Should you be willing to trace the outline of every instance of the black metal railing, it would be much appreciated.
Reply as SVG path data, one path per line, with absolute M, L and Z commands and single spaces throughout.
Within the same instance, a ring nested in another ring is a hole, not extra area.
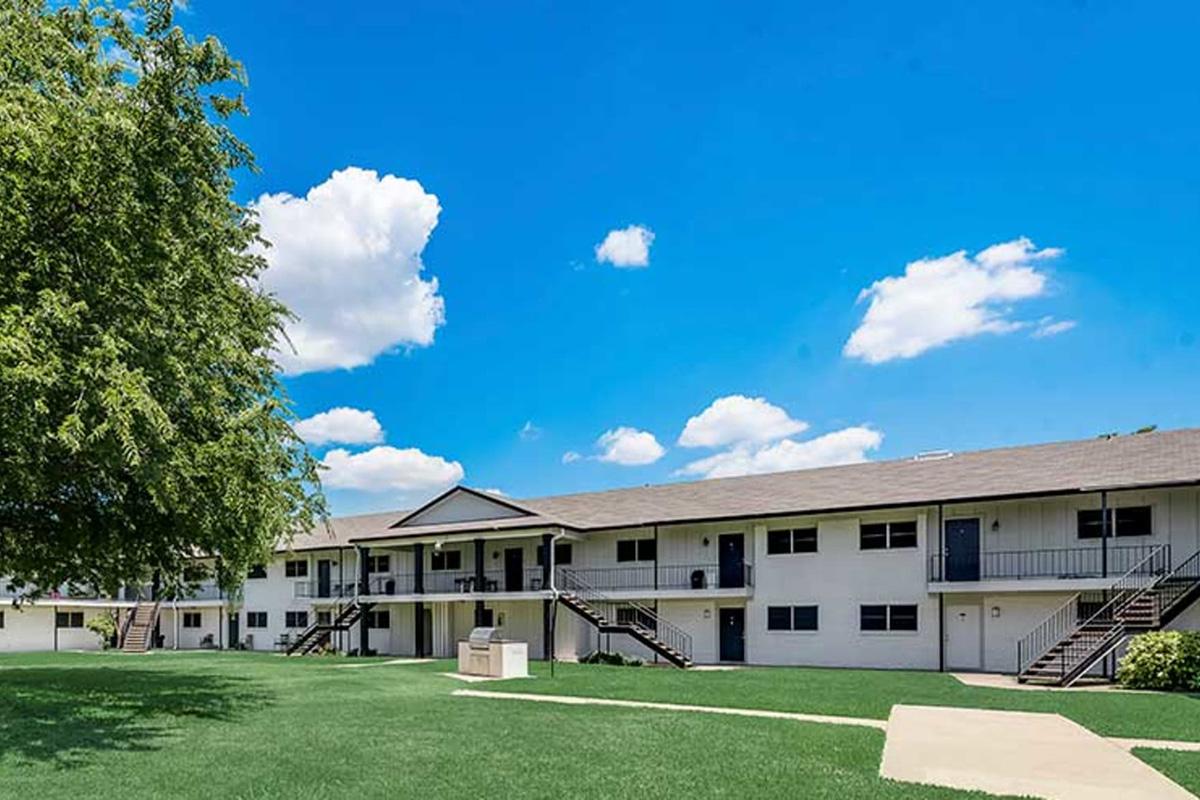
M 614 600 L 584 579 L 576 569 L 562 569 L 559 574 L 560 590 L 579 598 L 606 621 L 628 628 L 634 635 L 660 643 L 683 656 L 689 663 L 692 659 L 692 637 L 680 628 L 666 620 L 653 609 L 635 602 Z
M 737 567 L 728 570 L 723 574 L 719 564 L 683 564 L 675 565 L 580 568 L 569 568 L 571 572 L 579 579 L 600 590 L 607 591 L 678 590 L 698 590 L 727 588 L 745 588 L 753 585 L 752 565 L 744 563 Z
M 301 599 L 318 599 L 355 597 L 358 593 L 358 586 L 356 581 L 331 581 L 325 584 L 317 580 L 299 581 L 293 584 L 294 597 Z
M 1162 619 L 1174 606 L 1200 586 L 1200 551 L 1198 551 L 1165 576 L 1156 584 L 1154 594 L 1154 610 L 1156 619 Z
M 1012 580 L 1046 578 L 1061 579 L 1088 579 L 1122 575 L 1141 562 L 1158 548 L 1154 545 L 1109 547 L 1106 554 L 1098 547 L 1043 549 L 985 552 L 965 557 L 934 555 L 929 558 L 929 578 L 930 582 L 990 580 Z
M 1057 671 L 1062 682 L 1080 667 L 1081 662 L 1119 634 L 1123 623 L 1119 615 L 1130 603 L 1161 579 L 1170 570 L 1170 546 L 1161 544 L 1129 569 L 1103 592 L 1107 600 L 1097 610 L 1082 593 L 1075 595 L 1017 643 L 1017 674 L 1021 675 L 1056 649 L 1051 670 Z

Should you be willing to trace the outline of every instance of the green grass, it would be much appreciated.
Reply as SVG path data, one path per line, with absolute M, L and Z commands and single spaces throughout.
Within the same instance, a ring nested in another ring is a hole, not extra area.
M 1138 748 L 1133 751 L 1137 756 L 1194 794 L 1200 795 L 1200 753 Z
M 978 795 L 888 782 L 877 775 L 884 734 L 875 730 L 782 721 L 599 707 L 572 707 L 451 697 L 460 683 L 438 675 L 448 664 L 335 668 L 343 659 L 296 659 L 237 653 L 158 653 L 147 656 L 63 653 L 0 656 L 0 795 L 6 797 L 339 798 L 461 798 L 485 790 L 499 797 L 657 797 L 964 798 Z M 591 681 L 614 686 L 627 676 L 580 670 L 568 679 L 516 681 L 520 688 L 559 691 L 567 681 L 582 689 Z M 634 670 L 654 692 L 666 691 L 668 671 Z M 747 672 L 756 688 L 747 689 L 759 705 L 767 704 L 766 687 Z M 711 677 L 694 672 L 698 688 Z M 752 705 L 735 692 L 725 699 Z
M 537 663 L 531 668 L 541 679 L 488 683 L 488 689 L 752 708 L 885 719 L 895 703 L 1059 713 L 1105 736 L 1200 741 L 1200 695 L 1169 694 L 1146 692 L 1034 692 L 967 687 L 949 675 L 925 672 L 796 668 L 749 668 L 725 672 L 691 671 L 650 667 L 638 668 L 567 664 L 556 664 L 554 679 L 550 681 L 548 664 Z

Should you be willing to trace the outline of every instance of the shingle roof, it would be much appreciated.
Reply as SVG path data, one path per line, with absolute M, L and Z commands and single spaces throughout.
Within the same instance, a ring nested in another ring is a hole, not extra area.
M 277 551 L 299 551 L 334 548 L 341 546 L 350 546 L 351 539 L 369 535 L 377 531 L 384 531 L 408 512 L 402 511 L 393 511 L 332 518 L 325 524 L 318 523 L 311 532 L 296 535 L 289 544 L 278 547 Z
M 579 530 L 627 527 L 649 524 L 787 515 L 1085 491 L 1200 483 L 1200 429 L 1179 430 L 968 452 L 942 458 L 897 460 L 519 500 L 539 516 L 415 527 L 407 535 L 452 533 L 544 524 L 559 524 Z M 339 535 L 352 539 L 392 538 L 399 532 L 386 529 L 404 516 L 404 512 L 334 519 Z

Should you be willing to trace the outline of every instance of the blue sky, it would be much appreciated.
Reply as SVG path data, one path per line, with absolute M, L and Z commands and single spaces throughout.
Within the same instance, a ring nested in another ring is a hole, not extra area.
M 1200 279 L 1199 8 L 1187 2 L 1146 8 L 1115 2 L 973 4 L 777 4 L 746 8 L 700 4 L 392 4 L 368 7 L 196 1 L 180 20 L 193 35 L 216 34 L 248 68 L 250 117 L 236 126 L 258 155 L 261 173 L 239 176 L 239 199 L 262 207 L 280 294 L 333 324 L 370 317 L 368 344 L 348 340 L 292 369 L 286 383 L 302 418 L 342 406 L 372 413 L 382 429 L 313 448 L 335 466 L 330 498 L 337 514 L 393 508 L 414 503 L 451 478 L 521 497 L 862 457 L 887 459 L 939 448 L 959 450 L 1200 423 Z M 605 235 L 637 225 L 653 233 L 646 267 L 597 260 Z M 876 300 L 882 305 L 870 348 L 880 363 L 845 348 Z M 646 461 L 659 452 L 622 428 L 652 435 L 662 456 L 638 465 L 601 460 L 604 432 L 617 431 L 617 460 Z M 924 258 L 931 275 L 859 294 Z M 981 250 L 1024 237 L 1032 243 L 1020 253 L 977 258 Z M 681 446 L 683 428 L 719 398 L 739 397 L 698 420 Z M 345 259 L 321 257 L 348 237 Z M 346 345 L 362 365 L 340 369 Z M 920 352 L 888 356 L 900 339 Z M 811 441 L 850 429 L 850 439 Z

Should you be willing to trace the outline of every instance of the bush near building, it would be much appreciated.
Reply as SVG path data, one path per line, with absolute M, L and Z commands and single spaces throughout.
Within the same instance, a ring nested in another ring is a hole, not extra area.
M 1130 688 L 1175 691 L 1200 690 L 1200 632 L 1161 631 L 1143 634 L 1133 638 L 1128 649 L 1119 666 L 1117 677 L 1123 685 Z

